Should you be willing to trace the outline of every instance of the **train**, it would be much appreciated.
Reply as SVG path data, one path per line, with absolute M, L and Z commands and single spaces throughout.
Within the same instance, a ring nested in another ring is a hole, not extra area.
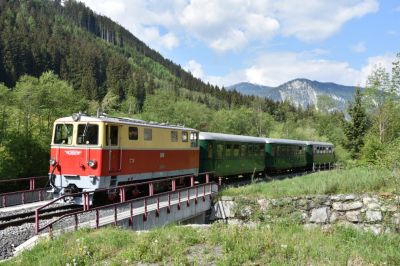
M 297 171 L 305 171 L 332 167 L 335 163 L 335 151 L 333 143 L 268 138 L 206 132 L 201 132 L 195 129 L 179 125 L 151 122 L 129 118 L 111 117 L 101 114 L 90 116 L 81 113 L 77 113 L 70 116 L 57 119 L 54 123 L 50 152 L 49 169 L 49 179 L 54 197 L 88 191 L 92 192 L 104 188 L 111 188 L 123 185 L 178 176 L 195 175 L 206 172 L 212 172 L 214 177 L 227 177 L 257 175 L 272 175 L 278 173 Z M 90 204 L 94 203 L 93 192 L 90 197 Z M 81 204 L 80 200 L 77 196 L 74 203 Z

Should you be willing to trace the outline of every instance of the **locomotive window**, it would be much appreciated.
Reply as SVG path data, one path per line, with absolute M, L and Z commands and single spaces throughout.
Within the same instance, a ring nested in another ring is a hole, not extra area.
M 188 132 L 186 131 L 182 131 L 182 142 L 188 142 Z
M 191 132 L 190 137 L 191 147 L 198 147 L 198 133 L 196 132 Z
M 70 145 L 72 144 L 73 126 L 72 124 L 57 124 L 55 130 L 54 140 L 54 144 L 65 144 Z
M 152 129 L 150 128 L 144 128 L 144 140 L 149 141 L 153 140 L 152 139 Z
M 177 142 L 178 140 L 178 132 L 176 131 L 171 131 L 171 142 Z
M 234 157 L 238 157 L 239 155 L 239 144 L 234 144 L 233 147 L 233 155 Z
M 106 128 L 106 145 L 108 146 L 111 140 L 111 145 L 115 146 L 118 145 L 118 126 L 111 126 L 107 125 Z
M 129 127 L 129 140 L 138 140 L 138 128 L 136 127 Z
M 97 145 L 98 143 L 98 125 L 88 124 L 80 124 L 78 125 L 77 144 L 79 145 L 88 144 L 93 145 Z

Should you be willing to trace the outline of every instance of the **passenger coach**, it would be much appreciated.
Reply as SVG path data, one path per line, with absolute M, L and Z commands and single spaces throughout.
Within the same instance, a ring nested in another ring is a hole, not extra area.
M 153 123 L 149 123 L 139 120 L 98 116 L 92 117 L 80 114 L 70 117 L 61 118 L 55 121 L 51 146 L 50 173 L 50 180 L 53 187 L 55 197 L 68 193 L 90 191 L 101 188 L 108 188 L 139 181 L 182 175 L 197 174 L 199 169 L 198 130 L 184 127 Z
M 253 173 L 258 173 L 263 172 L 265 168 L 264 149 L 265 140 L 262 138 L 256 137 L 207 132 L 200 132 L 199 140 L 200 150 L 200 172 L 214 172 L 214 176 L 226 176 L 249 175 Z

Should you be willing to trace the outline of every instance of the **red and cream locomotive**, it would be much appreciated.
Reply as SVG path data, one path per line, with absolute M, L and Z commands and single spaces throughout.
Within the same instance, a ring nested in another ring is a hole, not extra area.
M 115 118 L 99 115 L 95 117 L 88 116 L 79 113 L 72 116 L 57 119 L 54 124 L 51 148 L 49 177 L 55 197 L 71 193 L 90 191 L 103 188 L 111 188 L 119 185 L 168 177 L 194 174 L 198 173 L 199 163 L 198 131 L 190 128 L 161 124 L 126 118 Z

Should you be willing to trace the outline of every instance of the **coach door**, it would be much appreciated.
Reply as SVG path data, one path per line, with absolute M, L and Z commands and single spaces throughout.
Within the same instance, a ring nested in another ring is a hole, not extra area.
M 109 173 L 118 172 L 121 170 L 121 156 L 120 139 L 119 126 L 113 125 L 107 125 L 107 130 L 106 128 L 107 136 L 107 144 L 109 151 Z

